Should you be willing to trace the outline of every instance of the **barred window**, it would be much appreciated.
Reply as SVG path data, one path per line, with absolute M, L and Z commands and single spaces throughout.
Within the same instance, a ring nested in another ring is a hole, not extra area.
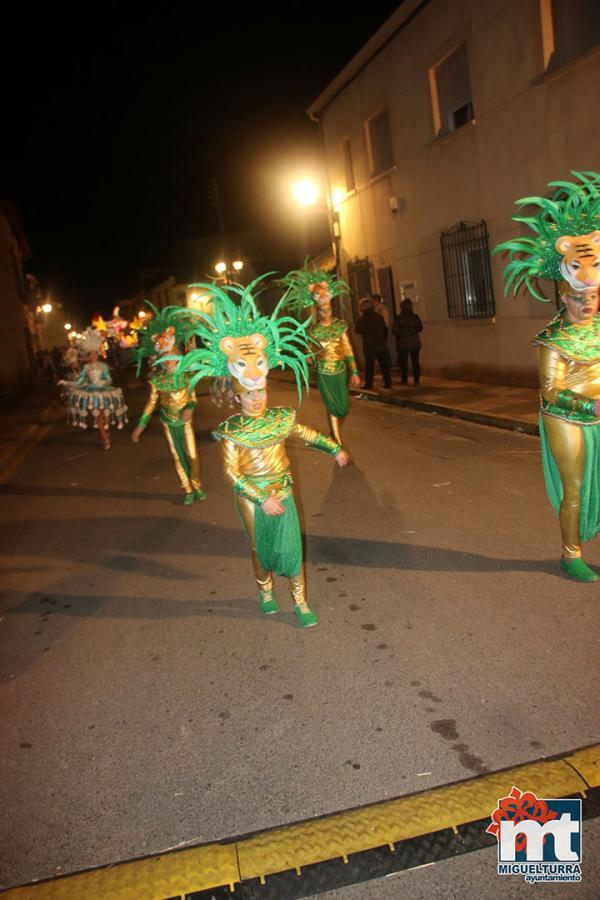
M 495 316 L 495 304 L 491 272 L 487 224 L 483 221 L 475 223 L 461 222 L 448 231 L 441 234 L 441 245 L 449 319 L 489 318 Z
M 370 295 L 372 290 L 371 283 L 371 265 L 368 258 L 359 258 L 358 256 L 348 262 L 347 273 L 347 278 L 351 291 L 351 297 L 354 319 L 356 320 L 360 314 L 359 304 L 361 299 Z

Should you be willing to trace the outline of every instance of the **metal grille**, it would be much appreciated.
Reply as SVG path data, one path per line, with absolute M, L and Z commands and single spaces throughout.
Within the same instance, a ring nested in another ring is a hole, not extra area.
M 495 304 L 491 272 L 487 225 L 483 221 L 476 223 L 461 222 L 448 231 L 441 234 L 441 244 L 449 319 L 489 318 L 495 316 Z
M 354 319 L 356 320 L 360 315 L 359 306 L 360 300 L 371 295 L 371 266 L 368 258 L 362 258 L 356 257 L 348 262 L 347 271 L 347 276 L 351 291 L 351 295 Z

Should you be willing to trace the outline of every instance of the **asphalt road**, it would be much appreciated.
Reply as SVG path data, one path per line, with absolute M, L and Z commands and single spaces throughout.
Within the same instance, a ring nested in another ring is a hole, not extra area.
M 309 600 L 319 616 L 319 626 L 303 632 L 295 622 L 284 581 L 279 582 L 280 616 L 260 616 L 246 543 L 209 432 L 222 416 L 204 397 L 196 416 L 208 501 L 184 509 L 158 421 L 135 447 L 124 433 L 114 433 L 112 451 L 103 452 L 97 435 L 56 425 L 0 490 L 0 561 L 3 573 L 0 624 L 1 781 L 0 886 L 248 832 L 424 789 L 598 742 L 600 715 L 594 686 L 598 670 L 600 587 L 572 583 L 559 574 L 558 526 L 545 498 L 537 438 L 354 399 L 344 438 L 356 464 L 341 470 L 325 455 L 302 448 L 291 451 L 307 544 Z M 489 850 L 403 875 L 401 894 L 380 893 L 375 882 L 336 892 L 335 897 L 503 896 Z M 599 881 L 598 853 L 587 853 L 584 885 L 562 887 L 555 896 L 580 895 Z M 324 428 L 325 418 L 315 391 L 303 405 L 299 420 Z M 282 383 L 271 390 L 271 403 L 295 403 L 293 390 Z M 459 893 L 445 893 L 441 866 L 458 873 Z M 586 559 L 600 566 L 600 544 L 591 542 Z M 134 413 L 140 409 L 142 391 L 127 394 Z M 598 851 L 598 827 L 592 824 L 589 843 Z M 426 885 L 436 871 L 441 894 Z M 484 875 L 469 878 L 473 865 Z

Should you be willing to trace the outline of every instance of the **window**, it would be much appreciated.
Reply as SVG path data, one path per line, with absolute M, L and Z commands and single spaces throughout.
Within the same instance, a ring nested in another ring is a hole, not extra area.
M 462 44 L 433 69 L 433 78 L 430 77 L 433 97 L 435 129 L 437 134 L 443 134 L 450 133 L 473 120 L 474 116 L 466 45 Z
M 342 149 L 346 191 L 350 192 L 355 190 L 355 181 L 353 163 L 351 147 L 351 143 L 349 139 L 342 140 Z
M 484 220 L 478 223 L 469 223 L 461 222 L 448 231 L 441 234 L 441 244 L 449 318 L 457 319 L 489 318 L 495 316 L 495 304 L 492 282 L 487 227 Z
M 369 144 L 371 156 L 371 174 L 374 176 L 384 171 L 392 166 L 394 161 L 392 138 L 388 111 L 384 111 L 368 121 L 368 128 Z
M 553 69 L 561 66 L 589 50 L 600 43 L 600 21 L 598 0 L 551 0 L 546 4 L 546 12 L 550 8 L 552 20 L 552 40 L 551 53 L 549 57 L 548 68 Z

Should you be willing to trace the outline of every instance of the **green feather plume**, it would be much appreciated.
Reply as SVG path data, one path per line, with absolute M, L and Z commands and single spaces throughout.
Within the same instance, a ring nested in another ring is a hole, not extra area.
M 194 285 L 211 294 L 214 300 L 212 313 L 197 311 L 194 322 L 193 333 L 203 345 L 198 349 L 188 351 L 179 364 L 177 371 L 179 375 L 188 372 L 194 373 L 190 383 L 192 387 L 203 377 L 225 378 L 230 376 L 226 356 L 219 348 L 219 341 L 225 337 L 245 337 L 258 333 L 266 339 L 265 353 L 269 368 L 288 368 L 294 373 L 300 398 L 303 386 L 308 386 L 308 370 L 309 340 L 305 330 L 308 323 L 302 324 L 292 317 L 281 315 L 281 300 L 271 315 L 267 316 L 262 314 L 256 302 L 255 295 L 260 292 L 262 281 L 274 273 L 268 273 L 257 278 L 246 287 L 235 284 L 220 286 L 209 283 Z
M 600 229 L 600 174 L 593 172 L 572 172 L 577 181 L 552 181 L 548 186 L 556 189 L 552 197 L 525 197 L 515 202 L 520 208 L 531 206 L 539 208 L 536 215 L 514 215 L 513 220 L 529 227 L 535 236 L 520 236 L 501 243 L 494 248 L 493 253 L 508 251 L 510 261 L 503 271 L 506 295 L 512 287 L 514 295 L 524 285 L 535 298 L 546 302 L 550 301 L 538 291 L 533 280 L 540 278 L 559 281 L 563 278 L 559 267 L 563 256 L 555 249 L 556 239 L 564 234 L 575 237 Z
M 310 290 L 310 285 L 321 282 L 326 282 L 332 297 L 343 297 L 349 295 L 350 289 L 346 281 L 320 269 L 314 260 L 306 257 L 303 268 L 290 271 L 284 278 L 280 279 L 279 283 L 285 290 L 281 303 L 291 311 L 297 313 L 313 307 L 315 303 Z

